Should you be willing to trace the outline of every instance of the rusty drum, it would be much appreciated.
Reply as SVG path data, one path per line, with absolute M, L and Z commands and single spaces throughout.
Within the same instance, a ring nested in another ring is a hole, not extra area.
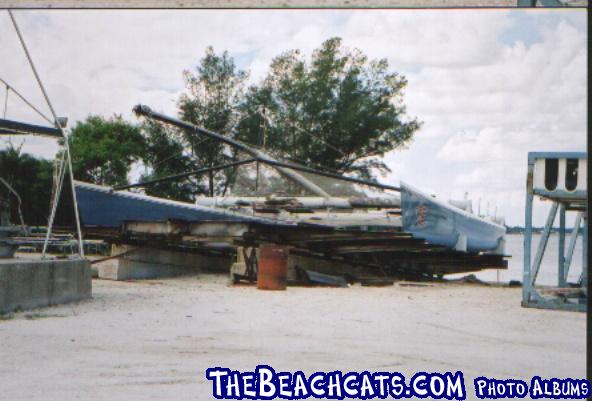
M 288 265 L 288 256 L 289 252 L 288 247 L 271 244 L 261 244 L 259 248 L 259 254 L 257 278 L 257 288 L 263 290 L 286 290 Z

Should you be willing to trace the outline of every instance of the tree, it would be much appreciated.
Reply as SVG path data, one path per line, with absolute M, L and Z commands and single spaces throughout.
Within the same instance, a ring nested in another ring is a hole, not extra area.
M 141 175 L 141 181 L 151 180 L 179 173 L 186 172 L 192 169 L 193 163 L 191 157 L 187 154 L 179 137 L 179 131 L 164 125 L 150 121 L 146 121 L 141 127 L 145 138 L 145 154 L 143 158 L 143 163 L 151 172 Z M 146 194 L 154 196 L 169 198 L 182 201 L 192 201 L 195 194 L 204 190 L 199 188 L 192 178 L 181 180 L 167 181 L 149 185 L 145 188 Z
M 0 175 L 19 195 L 22 201 L 21 208 L 25 223 L 29 225 L 45 225 L 50 211 L 50 200 L 52 189 L 52 181 L 53 167 L 50 161 L 39 159 L 22 152 L 20 147 L 15 147 L 11 144 L 5 149 L 0 151 Z M 16 225 L 19 221 L 16 198 L 0 183 L 0 198 L 10 199 L 11 220 Z
M 139 161 L 144 154 L 145 148 L 144 138 L 138 127 L 125 121 L 119 116 L 108 119 L 98 116 L 90 116 L 83 122 L 78 122 L 73 129 L 69 138 L 72 155 L 72 165 L 75 178 L 81 180 L 103 185 L 122 185 L 128 183 L 127 177 L 133 163 Z
M 313 54 L 309 63 L 298 50 L 285 52 L 273 60 L 268 74 L 262 82 L 246 90 L 247 72 L 240 70 L 226 51 L 218 56 L 210 46 L 194 72 L 184 71 L 186 91 L 178 100 L 179 115 L 182 119 L 220 133 L 234 136 L 254 146 L 297 159 L 310 166 L 322 166 L 344 173 L 352 173 L 365 178 L 372 178 L 373 169 L 388 171 L 387 167 L 380 159 L 385 153 L 409 144 L 420 125 L 417 119 L 407 117 L 403 99 L 403 92 L 407 84 L 405 77 L 390 71 L 387 60 L 369 60 L 361 51 L 344 49 L 340 38 L 332 38 L 324 42 Z M 74 174 L 77 179 L 104 185 L 124 185 L 133 163 L 142 161 L 148 170 L 142 179 L 151 179 L 195 169 L 226 163 L 238 157 L 236 150 L 229 151 L 220 143 L 189 130 L 182 131 L 149 122 L 141 126 L 132 125 L 118 116 L 108 119 L 98 116 L 89 116 L 85 121 L 76 123 L 69 138 Z M 0 173 L 8 172 L 9 180 L 32 208 L 23 214 L 33 216 L 36 225 L 45 223 L 49 206 L 53 168 L 51 163 L 20 154 L 20 149 L 10 148 L 0 153 Z M 198 193 L 223 194 L 234 176 L 234 171 L 222 171 L 204 176 L 146 187 L 149 194 L 189 201 Z
M 239 106 L 243 99 L 245 84 L 248 77 L 247 73 L 238 69 L 233 60 L 226 51 L 220 55 L 216 55 L 212 47 L 207 47 L 205 58 L 202 58 L 194 73 L 186 71 L 184 76 L 187 92 L 181 96 L 178 104 L 180 109 L 179 114 L 181 119 L 223 134 L 231 134 L 240 118 Z M 224 145 L 212 139 L 206 138 L 193 131 L 183 131 L 184 139 L 189 148 L 192 159 L 196 168 L 210 167 L 236 159 L 236 152 L 229 153 L 224 152 Z M 207 187 L 203 190 L 211 195 L 224 192 L 231 175 L 229 171 L 208 174 Z
M 241 112 L 245 117 L 238 125 L 239 138 L 252 144 L 265 144 L 266 148 L 288 155 L 308 165 L 321 166 L 344 173 L 353 173 L 364 178 L 372 178 L 372 168 L 384 172 L 390 170 L 379 158 L 385 153 L 408 144 L 421 124 L 415 119 L 407 118 L 403 98 L 403 91 L 408 81 L 396 72 L 389 72 L 387 59 L 369 61 L 360 50 L 348 50 L 342 47 L 340 38 L 333 38 L 324 42 L 312 55 L 312 60 L 308 63 L 297 49 L 285 52 L 273 60 L 268 74 L 261 85 L 249 88 L 245 101 L 241 105 Z M 266 139 L 261 139 L 263 125 Z

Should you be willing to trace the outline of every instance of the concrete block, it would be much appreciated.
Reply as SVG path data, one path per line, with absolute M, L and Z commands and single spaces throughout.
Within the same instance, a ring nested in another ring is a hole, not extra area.
M 6 313 L 18 310 L 24 310 L 82 300 L 91 297 L 92 289 L 92 281 L 89 261 L 80 259 L 72 260 L 43 260 L 21 259 L 6 259 L 0 261 L 0 313 Z
M 233 261 L 229 255 L 216 255 L 186 252 L 122 245 L 114 245 L 112 249 L 112 255 L 122 254 L 122 256 L 115 259 L 113 263 L 98 265 L 98 272 L 99 278 L 115 280 L 148 279 L 180 276 L 196 274 L 202 272 L 228 272 Z

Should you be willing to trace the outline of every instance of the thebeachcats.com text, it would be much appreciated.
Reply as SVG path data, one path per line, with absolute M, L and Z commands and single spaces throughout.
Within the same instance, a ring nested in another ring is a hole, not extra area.
M 407 379 L 404 375 L 398 372 L 343 372 L 339 371 L 317 372 L 307 375 L 301 371 L 289 372 L 276 372 L 270 365 L 259 365 L 252 371 L 241 371 L 220 367 L 206 369 L 206 378 L 212 383 L 212 395 L 217 399 L 245 399 L 260 400 L 287 399 L 291 400 L 312 398 L 333 399 L 403 399 L 410 398 L 460 400 L 467 400 L 467 390 L 463 373 L 459 371 L 453 372 L 417 372 Z M 482 377 L 474 378 L 473 383 L 475 396 L 482 399 L 524 398 L 528 396 L 533 399 L 586 399 L 590 394 L 590 384 L 586 379 L 556 378 L 543 378 L 535 376 L 529 381 L 514 379 L 501 379 Z

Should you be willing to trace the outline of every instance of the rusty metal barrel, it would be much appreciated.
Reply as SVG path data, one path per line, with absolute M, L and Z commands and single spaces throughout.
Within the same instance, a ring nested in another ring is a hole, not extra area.
M 274 244 L 261 244 L 259 247 L 259 252 L 257 278 L 257 288 L 263 290 L 286 290 L 288 266 L 288 256 L 289 252 L 288 247 Z

